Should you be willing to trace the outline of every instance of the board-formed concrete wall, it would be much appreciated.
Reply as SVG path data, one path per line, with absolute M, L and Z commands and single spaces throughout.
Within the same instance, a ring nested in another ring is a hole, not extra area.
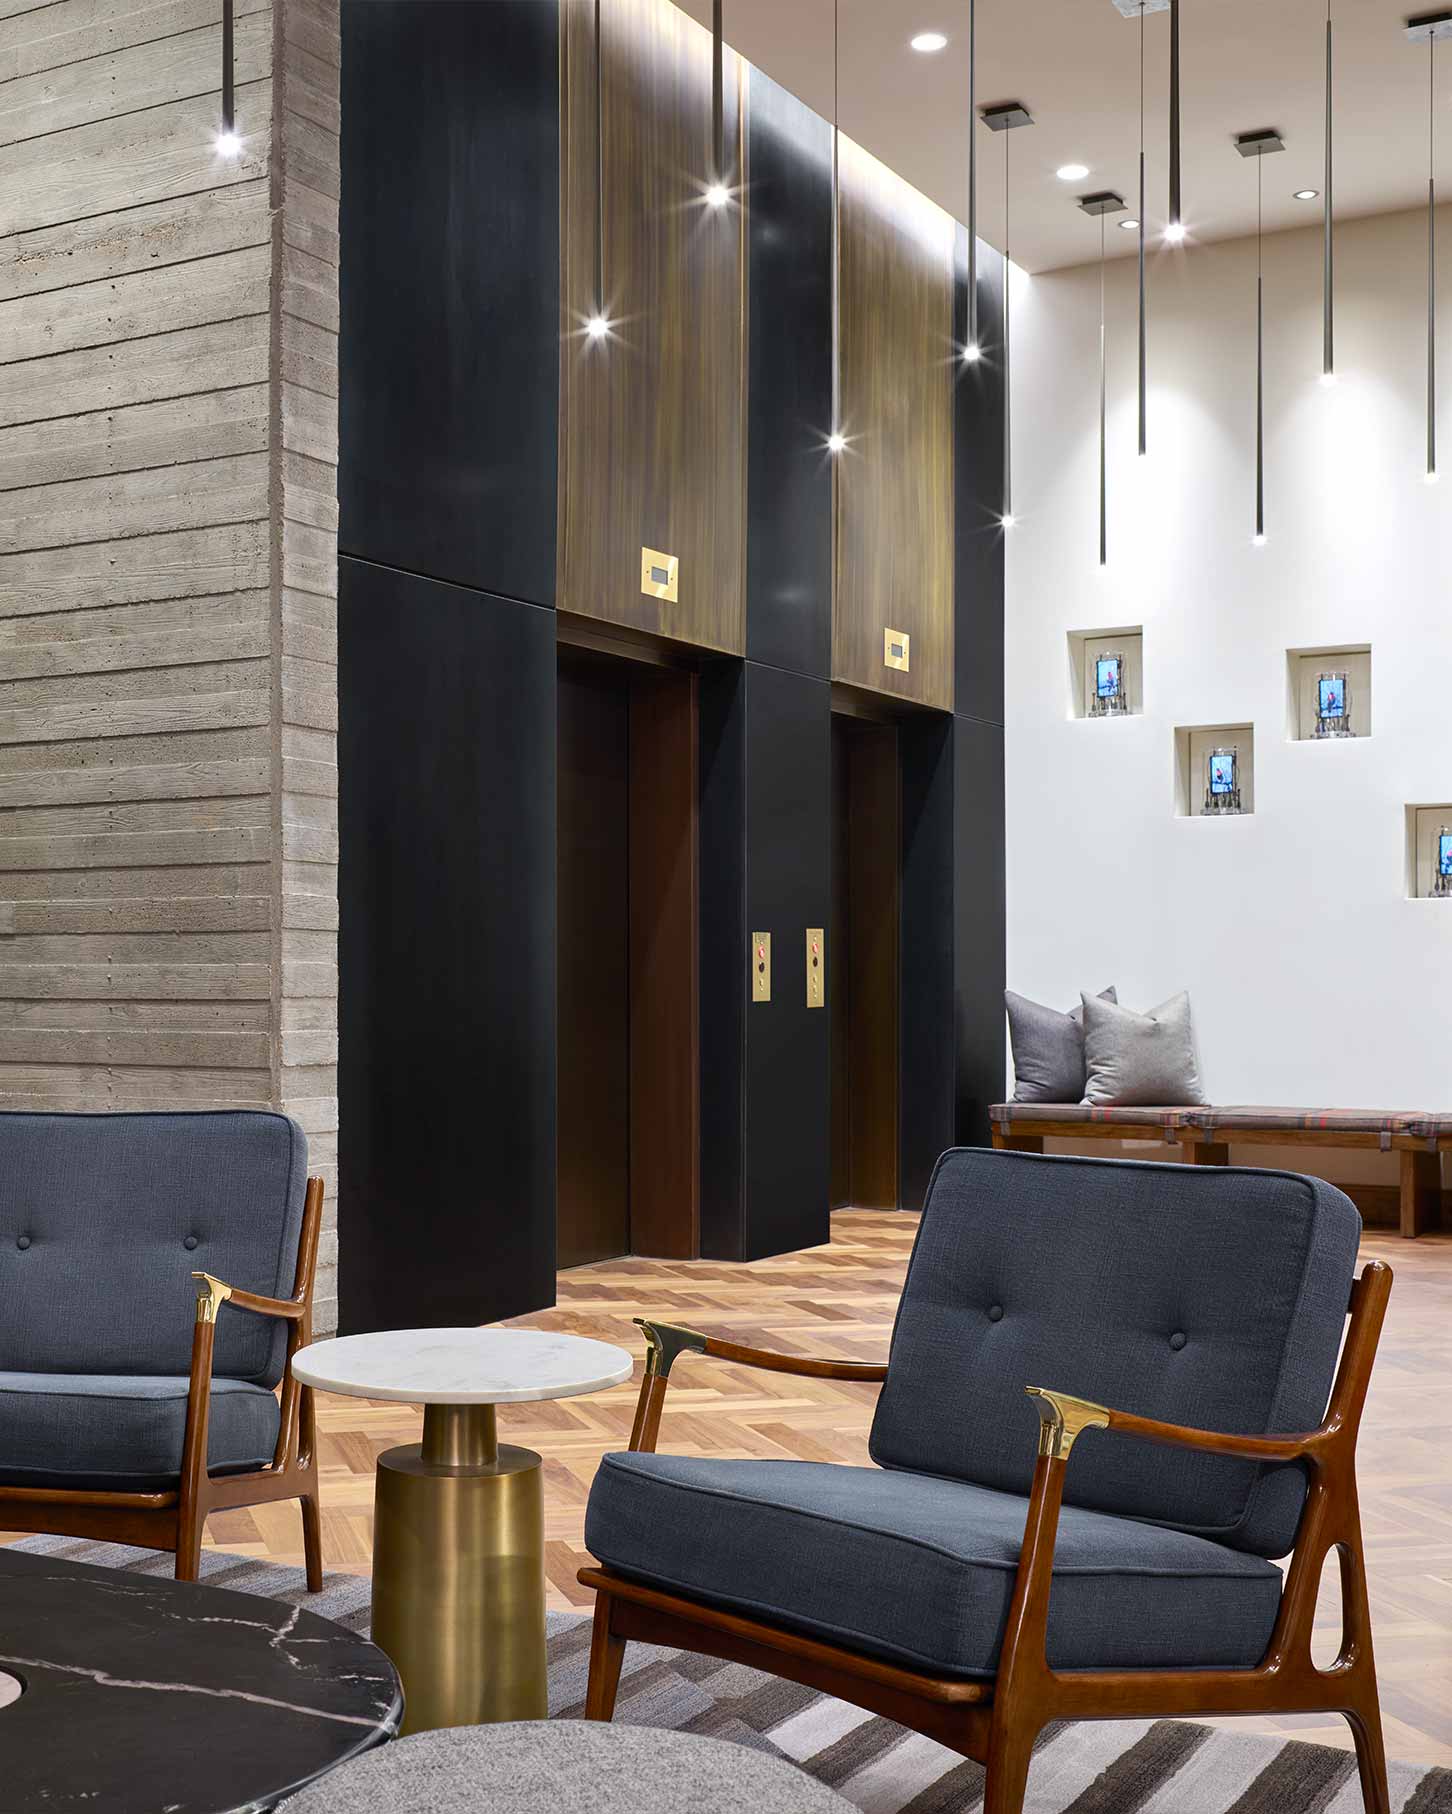
M 330 1189 L 317 1325 L 334 1320 L 337 1089 L 336 613 L 338 0 L 236 0 L 237 158 L 217 155 L 222 0 L 0 0 L 0 1106 L 81 1109 L 277 1105 L 299 1118 Z

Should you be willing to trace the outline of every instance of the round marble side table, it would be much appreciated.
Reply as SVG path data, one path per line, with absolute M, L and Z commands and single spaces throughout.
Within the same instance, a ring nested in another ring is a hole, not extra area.
M 302 1383 L 331 1393 L 424 1405 L 423 1442 L 387 1450 L 378 1458 L 375 1497 L 372 1637 L 396 1665 L 405 1691 L 405 1733 L 482 1722 L 543 1719 L 547 1712 L 544 1600 L 542 1472 L 538 1453 L 497 1442 L 495 1405 L 581 1395 L 624 1382 L 634 1370 L 629 1352 L 606 1343 L 552 1332 L 490 1328 L 398 1330 L 348 1336 L 303 1347 L 293 1358 L 292 1373 Z

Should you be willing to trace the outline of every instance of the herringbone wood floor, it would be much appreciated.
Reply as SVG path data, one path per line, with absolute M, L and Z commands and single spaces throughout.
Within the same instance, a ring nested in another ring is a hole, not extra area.
M 1362 1251 L 1392 1263 L 1398 1278 L 1364 1425 L 1361 1458 L 1363 1516 L 1369 1552 L 1375 1635 L 1389 1752 L 1410 1760 L 1452 1764 L 1452 1239 L 1433 1236 L 1414 1242 L 1369 1235 Z M 832 1245 L 745 1266 L 622 1259 L 561 1274 L 557 1309 L 518 1321 L 600 1337 L 643 1354 L 633 1316 L 648 1314 L 701 1327 L 747 1344 L 867 1360 L 883 1357 L 917 1218 L 899 1213 L 850 1211 L 834 1216 Z M 863 1463 L 875 1392 L 873 1387 L 790 1379 L 687 1357 L 674 1376 L 661 1431 L 661 1450 Z M 547 1562 L 552 1606 L 584 1607 L 589 1598 L 578 1586 L 585 1498 L 601 1453 L 627 1443 L 637 1388 L 631 1384 L 589 1398 L 500 1408 L 501 1436 L 540 1451 L 546 1472 Z M 370 1563 L 373 1462 L 380 1449 L 419 1439 L 420 1415 L 407 1407 L 324 1397 L 320 1403 L 325 1552 L 330 1568 L 365 1572 Z M 281 1562 L 301 1562 L 297 1508 L 275 1505 L 215 1516 L 207 1540 L 216 1546 Z M 1344 1746 L 1350 1739 L 1342 1725 L 1284 1721 L 1263 1726 Z M 1327 1629 L 1325 1661 L 1335 1652 L 1334 1630 Z

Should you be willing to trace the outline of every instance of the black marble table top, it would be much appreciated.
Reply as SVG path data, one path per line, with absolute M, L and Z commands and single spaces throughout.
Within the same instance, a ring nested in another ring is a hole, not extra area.
M 0 1671 L 20 1679 L 24 1692 L 0 1708 L 0 1801 L 6 1814 L 85 1808 L 89 1814 L 235 1814 L 272 1807 L 279 1798 L 395 1733 L 403 1710 L 398 1678 L 386 1655 L 367 1640 L 316 1614 L 259 1596 L 0 1549 Z

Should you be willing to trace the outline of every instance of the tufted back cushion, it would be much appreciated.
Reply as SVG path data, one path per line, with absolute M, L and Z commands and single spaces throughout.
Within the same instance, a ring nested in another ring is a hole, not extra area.
M 1025 1493 L 1034 1470 L 1038 1416 L 1025 1385 L 1050 1387 L 1151 1418 L 1237 1434 L 1297 1433 L 1316 1427 L 1326 1410 L 1356 1259 L 1361 1220 L 1347 1196 L 1325 1183 L 1289 1173 L 959 1150 L 945 1154 L 934 1173 L 902 1297 L 872 1435 L 872 1456 L 880 1464 Z M 1306 1485 L 1299 1463 L 1267 1467 L 1093 1431 L 1073 1448 L 1064 1497 L 1071 1503 L 1195 1532 L 1264 1556 L 1283 1555 L 1293 1543 Z
M 280 1113 L 244 1112 L 91 1115 L 0 1113 L 0 1371 L 175 1375 L 188 1373 L 195 1306 L 194 1270 L 206 1270 L 235 1286 L 276 1297 L 293 1291 L 306 1180 L 306 1143 L 301 1128 Z M 215 1374 L 272 1386 L 281 1377 L 286 1331 L 276 1320 L 224 1309 L 216 1322 Z

